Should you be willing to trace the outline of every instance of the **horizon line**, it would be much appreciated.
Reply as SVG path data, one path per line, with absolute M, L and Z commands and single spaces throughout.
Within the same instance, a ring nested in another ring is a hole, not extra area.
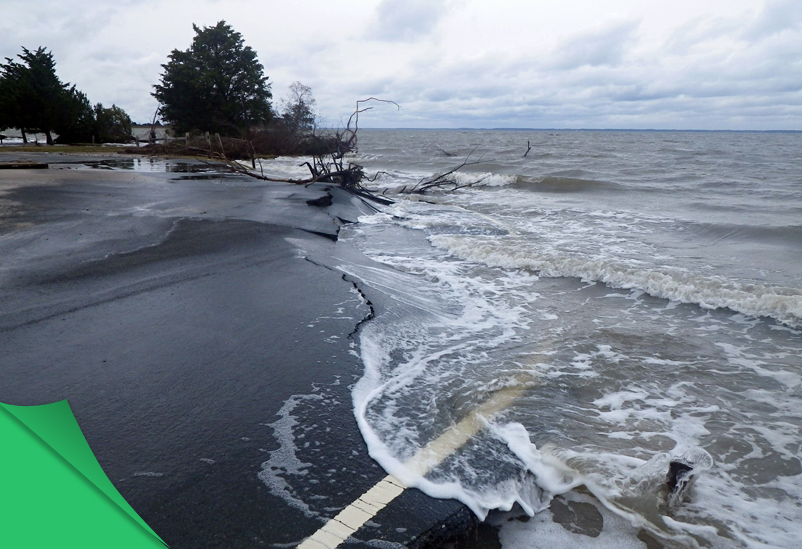
M 410 130 L 433 131 L 558 131 L 569 132 L 574 131 L 579 132 L 592 131 L 615 132 L 692 132 L 745 133 L 802 133 L 802 129 L 671 129 L 649 128 L 529 128 L 501 127 L 474 128 L 474 127 L 450 127 L 436 128 L 414 127 L 372 127 L 364 126 L 359 129 L 374 130 Z
M 378 127 L 364 126 L 359 129 L 370 130 L 404 130 L 427 131 L 539 131 L 584 132 L 600 131 L 605 132 L 672 132 L 727 133 L 802 133 L 802 129 L 675 129 L 653 128 L 570 128 L 550 127 L 540 128 L 532 127 L 528 128 L 508 127 Z M 148 127 L 152 124 L 145 124 L 133 123 L 132 126 L 139 127 Z M 336 127 L 323 127 L 320 129 L 331 130 L 343 129 Z M 172 125 L 162 123 L 156 127 L 166 128 Z

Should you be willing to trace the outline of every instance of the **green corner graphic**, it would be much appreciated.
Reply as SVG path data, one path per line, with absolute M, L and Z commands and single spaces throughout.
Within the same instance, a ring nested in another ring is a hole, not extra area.
M 94 456 L 67 402 L 63 400 L 49 405 L 33 406 L 17 406 L 0 403 L 0 547 L 27 548 L 79 547 L 84 548 L 165 548 L 165 544 L 135 512 L 110 482 Z

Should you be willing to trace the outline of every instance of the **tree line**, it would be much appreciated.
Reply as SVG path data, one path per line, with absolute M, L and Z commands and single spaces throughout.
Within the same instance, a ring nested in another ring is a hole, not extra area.
M 243 140 L 251 144 L 264 142 L 275 149 L 298 148 L 316 129 L 315 100 L 309 87 L 297 82 L 291 86 L 287 97 L 280 102 L 278 115 L 273 109 L 271 84 L 254 50 L 244 44 L 244 38 L 223 20 L 213 26 L 201 28 L 193 24 L 195 36 L 188 50 L 172 50 L 152 94 L 159 104 L 154 123 L 158 119 L 171 126 L 175 135 L 215 135 Z M 120 107 L 105 108 L 101 103 L 92 106 L 86 95 L 72 84 L 63 82 L 58 77 L 53 53 L 41 47 L 33 51 L 23 48 L 21 54 L 0 64 L 0 128 L 20 129 L 25 143 L 29 133 L 45 133 L 47 143 L 127 142 L 132 140 L 131 119 Z M 280 154 L 300 151 L 278 150 Z
M 90 142 L 96 139 L 100 142 L 125 142 L 131 139 L 131 119 L 122 109 L 113 104 L 111 108 L 104 108 L 100 102 L 92 106 L 85 94 L 69 83 L 62 82 L 56 74 L 56 65 L 52 52 L 48 52 L 43 46 L 33 51 L 23 48 L 23 52 L 15 58 L 5 58 L 7 63 L 0 63 L 0 128 L 15 128 L 21 131 L 24 142 L 28 142 L 27 133 L 44 133 L 48 144 L 54 144 L 54 134 L 58 136 L 57 140 L 62 143 Z
M 244 38 L 223 20 L 215 25 L 201 28 L 193 24 L 195 35 L 188 50 L 172 50 L 152 94 L 159 104 L 152 125 L 159 119 L 170 125 L 174 134 L 184 137 L 174 150 L 168 144 L 152 145 L 157 153 L 172 152 L 207 155 L 224 161 L 234 170 L 261 179 L 306 184 L 317 181 L 332 182 L 357 192 L 366 192 L 361 183 L 365 176 L 362 166 L 345 161 L 347 153 L 355 150 L 359 114 L 373 108 L 372 102 L 398 104 L 373 97 L 359 100 L 344 129 L 320 133 L 311 88 L 299 82 L 292 83 L 286 98 L 280 100 L 278 116 L 272 105 L 272 86 L 254 50 L 244 44 Z M 60 142 L 87 142 L 92 135 L 102 142 L 123 142 L 131 139 L 131 120 L 123 110 L 114 105 L 108 110 L 99 103 L 92 108 L 85 94 L 57 77 L 52 53 L 41 47 L 34 51 L 24 49 L 17 62 L 9 57 L 0 67 L 0 128 L 11 127 L 27 132 L 46 133 L 48 143 L 53 143 L 52 133 L 56 133 Z M 275 179 L 249 171 L 233 160 L 249 158 L 255 171 L 255 154 L 303 154 L 312 156 L 312 162 L 306 162 L 311 177 L 295 180 Z M 402 192 L 422 194 L 431 190 L 455 190 L 462 187 L 453 176 L 454 172 L 472 163 L 467 157 L 463 163 L 449 171 L 420 181 Z
M 317 124 L 315 100 L 309 87 L 297 81 L 290 86 L 288 96 L 280 101 L 277 113 L 272 103 L 272 86 L 253 48 L 244 44 L 243 36 L 223 20 L 213 26 L 201 28 L 193 24 L 195 35 L 189 48 L 185 50 L 174 49 L 168 57 L 168 62 L 162 65 L 163 72 L 151 95 L 159 102 L 158 114 L 164 122 L 170 124 L 175 134 L 214 134 L 247 142 L 252 152 L 281 154 L 310 153 L 321 142 L 313 137 Z

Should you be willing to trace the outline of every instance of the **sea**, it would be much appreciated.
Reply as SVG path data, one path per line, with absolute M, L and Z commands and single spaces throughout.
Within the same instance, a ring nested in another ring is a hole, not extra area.
M 458 498 L 480 518 L 498 526 L 503 549 L 591 547 L 799 547 L 802 528 L 802 133 L 631 131 L 358 130 L 358 151 L 352 158 L 373 180 L 364 185 L 392 202 L 342 228 L 339 241 L 369 257 L 375 266 L 346 261 L 337 267 L 392 304 L 362 327 L 357 342 L 365 373 L 352 389 L 353 411 L 372 457 L 389 473 L 437 498 Z M 444 173 L 443 183 L 422 194 L 411 192 Z
M 352 262 L 344 252 L 336 268 L 359 283 L 366 297 L 385 304 L 359 329 L 355 350 L 365 370 L 351 389 L 353 413 L 371 455 L 388 473 L 436 498 L 456 498 L 496 528 L 503 549 L 632 548 L 796 548 L 802 534 L 802 133 L 748 132 L 481 130 L 358 130 L 358 151 L 346 160 L 365 167 L 367 188 L 387 201 L 340 230 L 338 244 L 369 260 Z M 298 159 L 278 159 L 270 169 L 298 172 Z

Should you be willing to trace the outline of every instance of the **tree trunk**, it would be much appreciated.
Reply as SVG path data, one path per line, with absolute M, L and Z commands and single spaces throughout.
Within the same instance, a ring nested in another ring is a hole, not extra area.
M 53 139 L 50 130 L 46 130 L 45 133 L 46 137 L 46 141 L 47 145 L 53 145 Z
M 28 144 L 28 141 L 25 129 L 24 128 L 20 128 L 21 133 L 23 141 L 24 144 Z
M 252 166 L 252 169 L 256 170 L 255 157 L 255 153 L 254 148 L 252 143 L 252 139 L 250 126 L 246 121 L 246 139 L 249 149 L 249 153 Z

